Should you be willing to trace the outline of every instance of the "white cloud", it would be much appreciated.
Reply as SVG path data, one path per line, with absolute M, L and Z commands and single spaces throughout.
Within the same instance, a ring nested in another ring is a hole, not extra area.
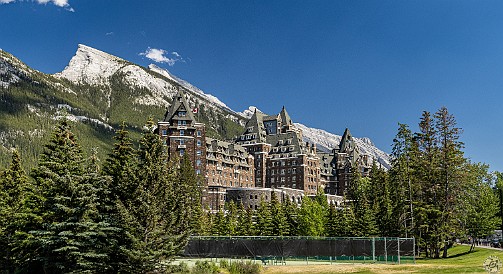
M 114 32 L 109 32 L 105 33 L 105 37 L 106 36 L 114 35 Z
M 69 11 L 74 12 L 74 9 L 70 6 L 68 2 L 70 0 L 30 0 L 39 4 L 46 4 L 51 3 L 57 6 L 62 7 Z M 0 4 L 4 4 L 16 2 L 16 0 L 0 0 Z M 21 1 L 26 1 L 24 0 L 18 0 Z
M 144 56 L 149 59 L 155 62 L 160 63 L 165 63 L 169 65 L 169 66 L 173 66 L 176 62 L 185 62 L 181 56 L 181 55 L 176 52 L 169 53 L 169 52 L 163 49 L 159 49 L 151 48 L 149 47 L 146 51 L 139 54 L 139 55 Z

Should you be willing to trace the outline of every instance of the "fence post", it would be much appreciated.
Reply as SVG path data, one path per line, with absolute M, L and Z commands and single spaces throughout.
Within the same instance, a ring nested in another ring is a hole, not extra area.
M 385 256 L 385 261 L 387 264 L 387 245 L 386 236 L 384 239 Z
M 412 238 L 413 244 L 413 262 L 415 265 L 416 260 L 415 262 L 415 247 L 416 249 L 415 244 L 415 237 Z
M 400 238 L 397 238 L 397 242 L 398 256 L 398 264 L 400 264 Z
M 374 263 L 375 261 L 375 237 L 373 237 L 372 240 L 372 259 Z

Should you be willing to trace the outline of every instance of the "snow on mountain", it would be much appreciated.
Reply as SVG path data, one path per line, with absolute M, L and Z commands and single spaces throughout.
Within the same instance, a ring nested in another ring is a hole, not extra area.
M 134 99 L 135 104 L 150 105 L 161 105 L 168 106 L 169 104 L 166 98 L 172 98 L 179 88 L 173 85 L 174 82 L 188 91 L 188 99 L 191 104 L 203 101 L 207 107 L 223 110 L 226 117 L 243 124 L 243 118 L 247 119 L 251 117 L 257 108 L 252 106 L 242 112 L 237 112 L 231 109 L 216 97 L 203 91 L 184 80 L 173 75 L 167 70 L 152 64 L 147 69 L 129 62 L 123 59 L 93 48 L 79 44 L 77 52 L 72 58 L 68 66 L 61 72 L 54 75 L 58 78 L 65 78 L 77 84 L 84 84 L 110 86 L 110 77 L 117 73 L 123 74 L 125 80 L 129 85 L 147 89 L 150 93 L 140 95 Z M 303 130 L 305 140 L 317 144 L 321 150 L 330 150 L 337 147 L 342 137 L 320 129 L 310 128 L 301 124 L 295 124 Z M 385 167 L 390 167 L 389 155 L 374 146 L 369 138 L 355 138 L 361 152 L 372 156 Z M 0 58 L 0 76 L 10 69 Z M 0 86 L 6 85 L 6 80 L 1 81 Z M 11 82 L 17 78 L 7 78 Z M 156 76 L 157 73 L 163 77 Z
M 118 71 L 118 69 L 125 65 L 125 60 L 99 50 L 80 44 L 76 53 L 62 72 L 56 74 L 53 76 L 64 78 L 76 83 L 81 84 L 85 83 L 95 85 L 108 85 L 108 78 Z
M 175 76 L 168 71 L 167 69 L 161 68 L 157 66 L 154 64 L 150 64 L 148 67 L 150 70 L 160 74 L 161 75 L 178 83 L 185 88 L 195 93 L 199 94 L 203 97 L 208 101 L 214 104 L 233 112 L 226 104 L 221 101 L 216 97 L 210 94 L 204 93 L 203 91 L 184 80 Z
M 131 63 L 123 59 L 85 45 L 79 44 L 77 52 L 70 61 L 68 66 L 61 72 L 54 75 L 55 77 L 67 79 L 77 84 L 101 85 L 110 87 L 110 77 L 119 73 L 123 75 L 125 80 L 129 85 L 148 90 L 148 93 L 139 95 L 134 99 L 134 103 L 144 105 L 168 106 L 169 102 L 165 99 L 172 98 L 176 93 L 178 88 L 175 83 L 189 91 L 187 95 L 190 102 L 206 103 L 209 108 L 225 110 L 224 116 L 242 124 L 242 116 L 232 110 L 216 97 L 203 91 L 187 82 L 173 75 L 168 71 L 154 65 L 150 65 L 148 69 L 142 67 Z M 162 77 L 157 77 L 158 73 L 171 81 L 168 81 Z M 104 93 L 109 93 L 108 89 L 103 89 Z M 111 94 L 106 94 L 109 98 Z
M 304 140 L 309 142 L 314 143 L 319 147 L 321 146 L 321 150 L 328 151 L 338 147 L 341 140 L 342 136 L 330 133 L 326 131 L 321 129 L 311 128 L 299 123 L 294 123 L 297 127 L 302 129 L 303 135 Z M 390 156 L 386 153 L 379 149 L 372 143 L 370 139 L 366 137 L 362 138 L 358 138 L 354 137 L 355 141 L 359 149 L 361 154 L 366 154 L 372 157 L 385 168 L 388 169 L 391 167 Z
M 250 106 L 250 107 L 242 112 L 237 113 L 239 114 L 247 119 L 250 119 L 253 115 L 255 111 L 262 112 L 259 109 L 254 106 Z
M 16 83 L 22 79 L 19 77 L 28 77 L 34 70 L 31 69 L 25 64 L 15 57 L 8 53 L 0 49 L 0 87 L 7 88 L 11 84 Z

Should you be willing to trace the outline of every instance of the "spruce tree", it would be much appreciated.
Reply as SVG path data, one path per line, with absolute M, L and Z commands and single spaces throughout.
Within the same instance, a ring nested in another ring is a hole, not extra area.
M 252 209 L 250 208 L 244 208 L 243 204 L 241 203 L 240 202 L 239 212 L 238 227 L 238 231 L 237 235 L 244 236 L 250 236 L 254 235 L 253 213 Z
M 12 160 L 10 165 L 6 171 L 0 171 L 0 244 L 3 248 L 0 251 L 0 272 L 5 272 L 9 273 L 26 271 L 26 265 L 25 263 L 28 259 L 27 254 L 30 254 L 32 246 L 28 245 L 30 236 L 28 232 L 36 225 L 39 220 L 36 214 L 38 207 L 39 198 L 36 194 L 35 188 L 22 167 L 21 158 L 18 151 L 14 150 L 12 154 Z
M 289 228 L 287 220 L 284 209 L 274 192 L 271 193 L 270 212 L 272 217 L 271 220 L 272 231 L 272 235 L 276 236 L 280 236 L 289 235 Z
M 42 224 L 33 231 L 34 240 L 39 247 L 38 254 L 34 254 L 33 261 L 40 263 L 41 271 L 54 273 L 71 272 L 103 272 L 109 267 L 106 263 L 108 259 L 99 235 L 103 233 L 99 218 L 97 192 L 92 183 L 85 179 L 84 157 L 80 146 L 72 131 L 68 120 L 62 119 L 52 137 L 41 155 L 38 167 L 33 170 L 33 176 L 41 192 L 43 199 L 41 214 Z
M 273 236 L 272 217 L 270 207 L 268 202 L 265 201 L 264 197 L 262 197 L 259 207 L 256 211 L 256 224 L 255 228 L 256 228 L 255 234 L 258 236 Z
M 300 208 L 298 212 L 299 236 L 325 236 L 326 213 L 325 208 L 316 201 L 308 197 L 304 197 Z
M 283 209 L 285 213 L 287 226 L 288 228 L 288 236 L 295 236 L 299 235 L 298 226 L 298 208 L 297 204 L 288 199 L 286 199 L 286 200 L 283 204 Z
M 110 260 L 113 268 L 121 272 L 131 272 L 131 265 L 136 263 L 128 256 L 135 249 L 131 229 L 128 225 L 130 220 L 128 208 L 127 206 L 133 204 L 135 190 L 138 186 L 138 180 L 136 174 L 138 163 L 136 151 L 133 146 L 133 142 L 130 138 L 125 123 L 122 123 L 120 129 L 117 130 L 114 138 L 116 142 L 103 167 L 103 173 L 111 178 L 108 191 L 102 199 L 106 200 L 101 202 L 111 208 L 105 208 L 111 222 L 117 230 L 111 236 L 110 240 L 114 243 L 111 247 L 110 256 Z
M 159 136 L 154 133 L 154 121 L 149 120 L 140 141 L 140 147 L 138 151 L 137 186 L 133 191 L 133 198 L 122 203 L 117 203 L 122 222 L 127 229 L 128 236 L 132 243 L 132 249 L 125 251 L 131 263 L 130 268 L 123 271 L 136 272 L 161 271 L 167 266 L 162 262 L 168 261 L 184 248 L 191 232 L 190 225 L 190 214 L 191 196 L 182 194 L 179 190 L 185 190 L 186 186 L 180 184 L 180 173 L 174 161 L 167 161 L 167 153 Z

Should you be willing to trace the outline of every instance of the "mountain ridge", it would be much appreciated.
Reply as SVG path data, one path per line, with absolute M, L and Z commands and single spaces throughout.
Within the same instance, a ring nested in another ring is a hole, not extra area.
M 188 82 L 174 75 L 168 70 L 153 64 L 143 67 L 108 53 L 79 43 L 76 53 L 63 71 L 51 75 L 36 71 L 12 55 L 4 51 L 0 60 L 0 89 L 26 93 L 38 91 L 33 85 L 44 86 L 40 90 L 51 95 L 49 102 L 32 102 L 21 107 L 28 109 L 27 114 L 40 115 L 44 111 L 50 113 L 50 117 L 58 117 L 62 105 L 67 105 L 66 109 L 73 120 L 89 123 L 109 129 L 117 127 L 121 120 L 125 120 L 137 128 L 150 116 L 160 119 L 170 104 L 173 97 L 178 90 L 186 90 L 189 104 L 199 109 L 198 118 L 209 126 L 209 135 L 229 140 L 240 134 L 246 121 L 257 107 L 252 107 L 242 112 L 234 111 L 218 98 L 201 90 Z M 340 136 L 323 130 L 310 128 L 301 124 L 296 125 L 304 130 L 304 139 L 330 151 L 337 147 Z M 363 152 L 374 157 L 386 167 L 389 167 L 389 156 L 371 143 L 370 139 L 356 138 Z M 0 138 L 0 144 L 5 147 L 5 143 Z M 38 94 L 43 97 L 48 94 Z

